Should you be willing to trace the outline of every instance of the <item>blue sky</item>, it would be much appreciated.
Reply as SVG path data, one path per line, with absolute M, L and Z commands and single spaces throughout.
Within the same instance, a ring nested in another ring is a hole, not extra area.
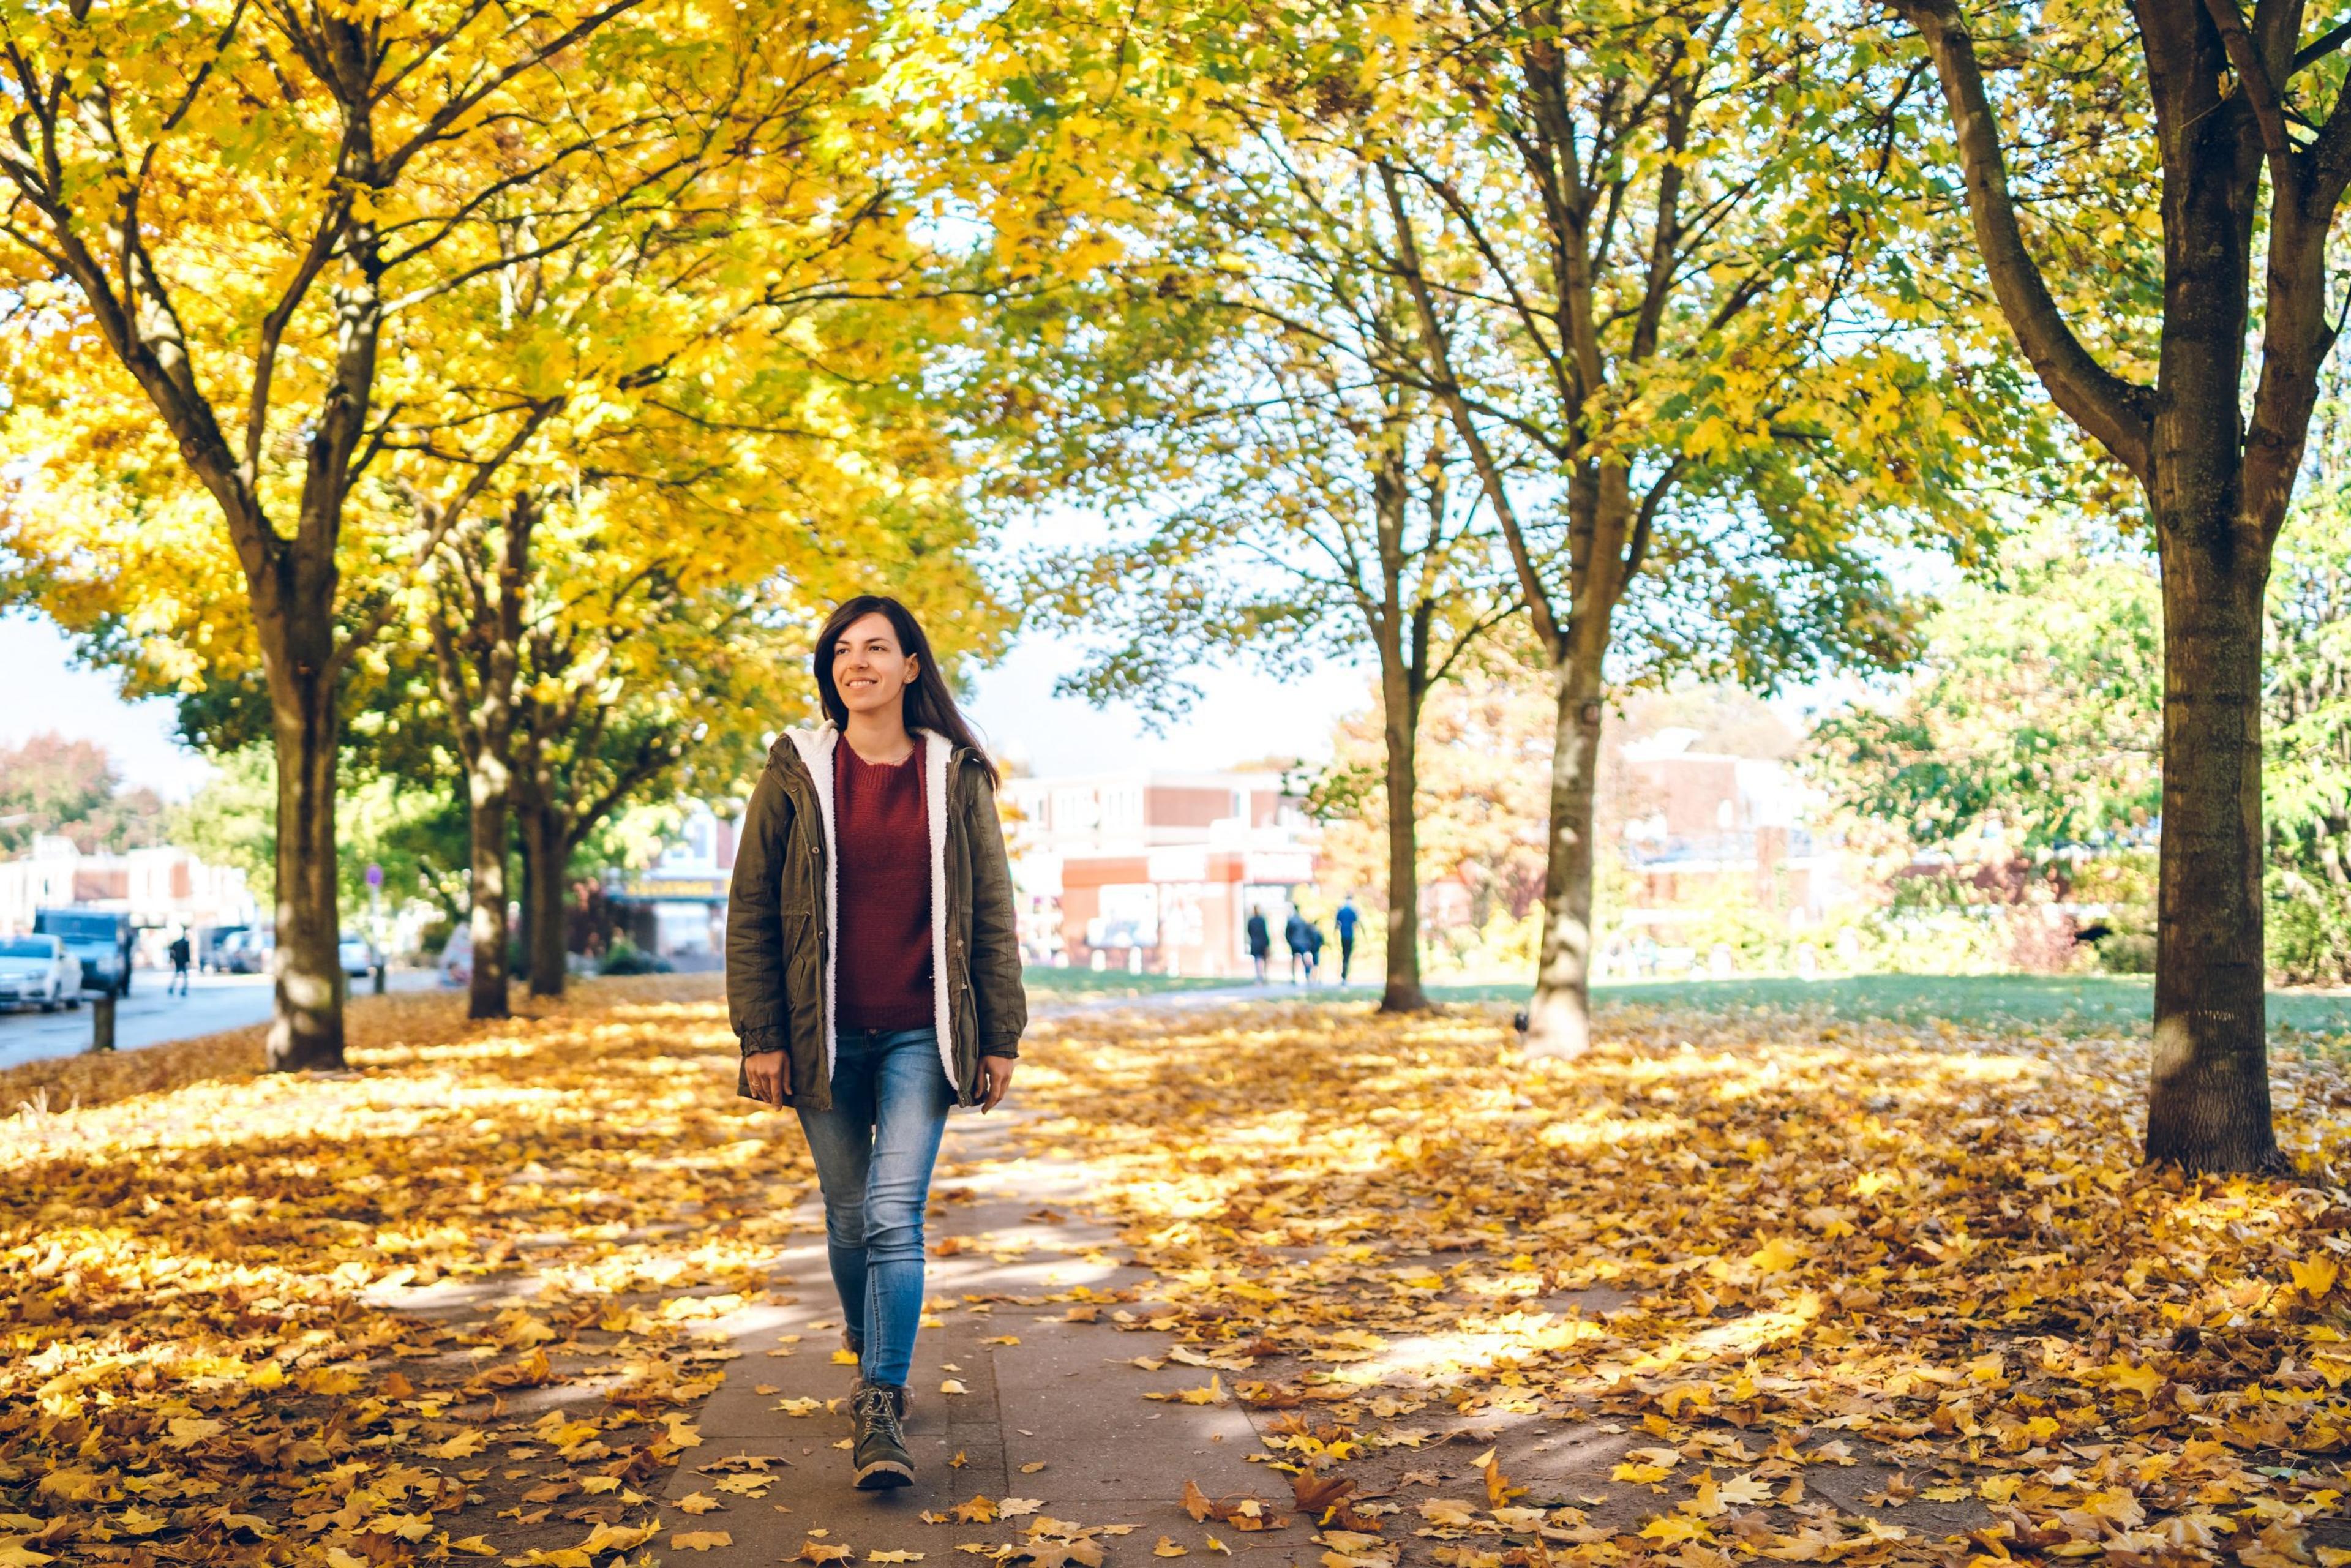
M 125 703 L 111 677 L 76 666 L 69 642 L 47 619 L 19 612 L 0 616 L 0 744 L 16 744 L 44 730 L 99 742 L 113 755 L 128 783 L 145 785 L 172 799 L 183 798 L 209 771 L 201 758 L 175 741 L 171 704 L 161 701 Z
M 1204 699 L 1189 720 L 1155 737 L 1123 706 L 1102 710 L 1051 694 L 1055 675 L 1074 662 L 1074 653 L 1048 637 L 1031 637 L 1016 645 L 1002 664 L 979 675 L 971 710 L 992 747 L 1044 775 L 1145 768 L 1181 770 L 1213 768 L 1275 755 L 1327 756 L 1331 730 L 1339 715 L 1370 706 L 1369 676 L 1345 666 L 1324 666 L 1291 684 L 1239 671 L 1203 674 Z M 207 765 L 174 740 L 171 705 L 161 701 L 125 703 L 109 676 L 75 666 L 70 644 L 47 620 L 17 612 L 0 618 L 0 744 L 13 744 L 43 730 L 99 741 L 113 754 L 127 780 L 179 800 L 201 784 Z

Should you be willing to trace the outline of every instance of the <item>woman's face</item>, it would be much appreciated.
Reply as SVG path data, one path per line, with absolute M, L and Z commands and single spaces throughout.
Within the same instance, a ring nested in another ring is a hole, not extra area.
M 901 649 L 894 628 L 887 616 L 875 612 L 860 618 L 843 630 L 833 649 L 832 675 L 839 695 L 852 714 L 871 714 L 901 705 L 906 689 L 916 678 L 918 662 Z

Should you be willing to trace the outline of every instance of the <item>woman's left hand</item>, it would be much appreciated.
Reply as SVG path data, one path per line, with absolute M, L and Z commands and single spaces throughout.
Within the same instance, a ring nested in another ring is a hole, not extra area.
M 983 1113 L 994 1108 L 1004 1097 L 1010 1087 L 1016 1059 L 1003 1056 L 990 1055 L 982 1057 L 979 1061 L 980 1088 L 983 1097 L 979 1107 Z

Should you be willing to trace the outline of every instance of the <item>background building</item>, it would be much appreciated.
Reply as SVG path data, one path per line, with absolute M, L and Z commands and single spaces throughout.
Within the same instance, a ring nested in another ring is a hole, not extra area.
M 156 961 L 172 931 L 253 925 L 258 915 L 243 869 L 208 864 L 188 850 L 164 844 L 117 852 L 84 853 L 67 837 L 45 834 L 35 839 L 29 855 L 0 862 L 0 935 L 29 931 L 39 908 L 78 904 L 129 913 L 141 935 L 139 953 L 149 962 Z
M 723 967 L 728 894 L 739 832 L 739 820 L 722 819 L 705 806 L 696 804 L 651 867 L 637 873 L 609 873 L 605 893 L 616 931 L 643 951 L 666 958 L 681 971 Z
M 1698 750 L 1696 730 L 1669 728 L 1620 747 L 1625 794 L 1624 855 L 1633 878 L 1625 923 L 1671 925 L 1692 910 L 1733 898 L 1751 898 L 1757 909 L 1800 929 L 1815 921 L 1844 893 L 1835 858 L 1810 826 L 1815 806 L 1788 765 L 1780 759 Z
M 1264 910 L 1277 936 L 1293 894 L 1316 879 L 1319 835 L 1277 773 L 1139 771 L 1008 779 L 1003 789 L 1015 883 L 1020 898 L 1024 950 L 1030 963 L 1131 967 L 1171 975 L 1225 976 L 1249 972 L 1244 925 L 1251 909 Z

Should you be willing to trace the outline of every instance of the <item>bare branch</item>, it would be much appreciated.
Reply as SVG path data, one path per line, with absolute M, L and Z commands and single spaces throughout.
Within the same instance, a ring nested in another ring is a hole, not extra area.
M 2335 52 L 2351 40 L 2351 21 L 2346 21 L 2331 28 L 2297 52 L 2293 61 L 2289 75 L 2297 74 Z
M 426 533 L 411 558 L 410 571 L 421 570 L 499 470 L 562 405 L 562 399 L 549 398 L 536 404 L 531 413 L 497 451 L 476 464 L 475 473 L 455 498 L 434 514 L 429 511 Z M 340 641 L 329 660 L 329 674 L 337 674 L 360 650 L 371 644 L 399 610 L 397 595 L 388 595 L 366 620 Z
M 2234 0 L 2203 0 L 2251 107 L 2275 185 L 2283 191 L 2297 191 L 2302 182 L 2286 127 L 2280 95 Z
M 1917 29 L 1933 59 L 1954 126 L 1971 217 L 1997 298 L 2014 335 L 2054 402 L 2144 482 L 2152 473 L 2152 394 L 2100 365 L 2065 322 L 2023 240 L 2009 185 L 1997 122 L 1988 99 L 1981 67 L 1957 0 L 1888 0 Z
M 1550 591 L 1536 563 L 1503 481 L 1500 468 L 1468 406 L 1453 371 L 1449 344 L 1425 281 L 1416 234 L 1394 168 L 1383 162 L 1378 171 L 1395 226 L 1400 275 L 1415 306 L 1437 395 L 1445 405 L 1468 449 L 1507 543 L 1536 634 L 1551 651 L 1562 648 L 1561 629 L 1553 616 Z

